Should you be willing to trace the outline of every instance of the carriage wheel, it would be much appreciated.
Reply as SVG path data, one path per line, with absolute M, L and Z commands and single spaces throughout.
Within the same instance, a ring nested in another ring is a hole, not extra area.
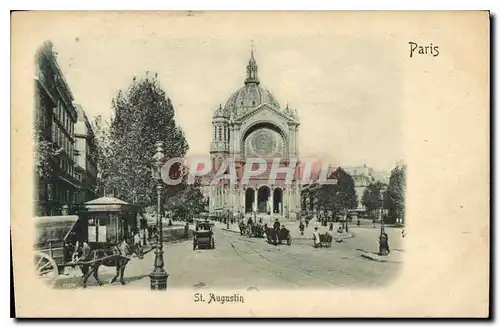
M 37 276 L 41 278 L 44 282 L 49 284 L 53 286 L 58 275 L 58 268 L 54 260 L 48 255 L 37 250 L 34 255 L 34 262 Z
M 287 245 L 290 246 L 291 244 L 291 239 L 289 236 L 287 239 Z

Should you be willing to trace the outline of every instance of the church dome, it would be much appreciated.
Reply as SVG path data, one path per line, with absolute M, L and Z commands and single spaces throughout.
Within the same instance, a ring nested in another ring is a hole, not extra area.
M 245 111 L 249 109 L 254 108 L 262 104 L 267 103 L 271 105 L 279 108 L 279 104 L 275 99 L 271 92 L 261 87 L 255 83 L 249 83 L 244 86 L 231 95 L 227 101 L 225 107 L 227 109 L 238 115 Z
M 271 93 L 271 92 L 261 87 L 258 75 L 258 67 L 255 60 L 253 50 L 252 50 L 249 62 L 247 66 L 247 75 L 245 81 L 245 85 L 232 94 L 227 101 L 224 107 L 216 110 L 213 117 L 222 117 L 229 118 L 231 115 L 238 116 L 262 104 L 266 103 L 279 109 L 279 104 Z
M 229 113 L 228 109 L 224 107 L 224 109 L 221 104 L 218 109 L 214 112 L 213 119 L 219 118 L 223 118 L 226 119 L 230 116 Z

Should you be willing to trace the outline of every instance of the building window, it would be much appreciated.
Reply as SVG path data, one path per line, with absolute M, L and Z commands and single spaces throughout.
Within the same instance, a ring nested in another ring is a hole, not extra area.
M 224 127 L 224 141 L 227 141 L 227 129 L 228 128 Z
M 219 132 L 218 130 L 219 137 L 219 141 L 223 140 L 222 139 L 222 127 L 219 126 Z

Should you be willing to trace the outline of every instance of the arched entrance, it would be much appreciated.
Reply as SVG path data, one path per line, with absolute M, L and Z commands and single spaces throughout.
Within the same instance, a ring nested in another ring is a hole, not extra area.
M 253 207 L 255 195 L 255 192 L 253 188 L 247 188 L 245 192 L 245 213 L 252 213 L 253 211 Z
M 283 191 L 281 188 L 277 188 L 274 190 L 273 197 L 273 207 L 274 213 L 283 214 Z
M 268 201 L 269 201 L 270 195 L 270 188 L 266 186 L 261 186 L 258 190 L 258 212 L 261 213 L 266 213 L 270 211 L 270 205 Z

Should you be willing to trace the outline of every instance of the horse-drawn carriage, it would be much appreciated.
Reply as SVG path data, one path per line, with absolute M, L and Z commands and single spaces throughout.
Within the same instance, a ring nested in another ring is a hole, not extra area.
M 39 217 L 35 218 L 35 228 L 34 259 L 35 269 L 38 276 L 47 282 L 53 284 L 58 276 L 63 273 L 66 264 L 71 261 L 73 249 L 72 248 L 73 241 L 72 240 L 73 232 L 78 231 L 79 225 L 79 220 L 78 216 L 59 216 L 55 217 Z
M 265 223 L 264 227 L 267 240 L 268 243 L 276 245 L 281 244 L 285 241 L 288 246 L 292 245 L 291 244 L 291 235 L 289 230 L 282 226 L 281 228 L 268 227 Z
M 34 244 L 34 262 L 37 275 L 44 280 L 54 285 L 58 276 L 64 273 L 66 267 L 80 267 L 83 274 L 83 287 L 86 287 L 87 279 L 92 275 L 101 286 L 102 284 L 98 276 L 98 270 L 101 265 L 116 267 L 116 275 L 110 282 L 114 282 L 120 275 L 120 283 L 125 284 L 123 277 L 125 267 L 133 255 L 143 259 L 143 248 L 133 244 L 131 231 L 136 223 L 134 211 L 129 212 L 123 211 L 123 206 L 107 208 L 91 206 L 97 204 L 88 202 L 87 212 L 82 212 L 81 216 L 59 216 L 39 217 L 35 218 L 36 238 Z M 95 201 L 111 201 L 106 198 Z M 128 204 L 119 200 L 111 199 L 122 202 L 118 205 Z M 111 205 L 107 203 L 103 205 Z
M 333 238 L 331 234 L 327 232 L 323 233 L 325 234 L 318 234 L 319 236 L 319 244 L 315 246 L 317 247 L 331 247 Z
M 215 249 L 215 242 L 212 229 L 213 224 L 207 221 L 197 221 L 196 223 L 195 230 L 193 236 L 193 250 L 198 249 L 206 248 L 211 249 Z
M 103 285 L 98 276 L 98 270 L 101 265 L 117 267 L 117 274 L 114 280 L 121 274 L 120 279 L 123 285 L 123 270 L 133 254 L 140 258 L 143 256 L 142 249 L 135 248 L 131 241 L 123 240 L 121 245 L 117 245 L 118 249 L 114 250 L 110 247 L 99 247 L 91 246 L 87 243 L 87 239 L 82 232 L 86 222 L 77 216 L 56 216 L 54 217 L 41 217 L 35 218 L 36 235 L 34 257 L 35 270 L 38 276 L 51 285 L 55 284 L 59 276 L 64 274 L 67 267 L 80 267 L 83 274 L 83 287 L 86 287 L 87 280 L 92 274 L 99 284 Z M 78 248 L 78 244 L 84 248 Z M 84 247 L 88 247 L 86 252 Z
M 248 237 L 252 237 L 263 238 L 264 236 L 264 227 L 259 223 L 253 223 L 245 224 L 242 220 L 239 225 L 240 230 L 240 234 Z

